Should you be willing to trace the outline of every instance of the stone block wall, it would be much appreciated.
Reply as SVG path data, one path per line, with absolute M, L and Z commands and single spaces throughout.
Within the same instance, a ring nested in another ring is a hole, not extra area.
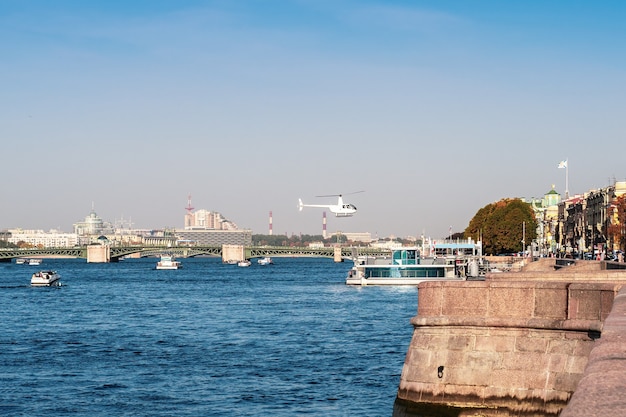
M 595 339 L 602 329 L 602 321 L 609 315 L 618 285 L 607 283 L 575 284 L 568 282 L 544 282 L 536 281 L 424 282 L 418 288 L 418 315 L 411 320 L 414 330 L 402 372 L 394 415 L 445 416 L 556 416 L 564 408 L 582 376 Z M 415 414 L 406 414 L 409 408 Z
M 567 406 L 559 416 L 563 417 L 618 416 L 626 415 L 626 288 L 623 288 L 615 299 L 611 313 L 604 322 L 602 337 L 596 341 L 590 355 L 584 374 Z

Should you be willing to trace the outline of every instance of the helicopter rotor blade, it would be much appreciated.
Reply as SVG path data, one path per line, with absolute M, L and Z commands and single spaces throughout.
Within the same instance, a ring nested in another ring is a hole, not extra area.
M 345 194 L 340 194 L 324 195 L 320 195 L 314 197 L 341 197 L 345 195 L 350 195 L 365 192 L 364 190 L 360 190 L 362 191 L 358 191 Z

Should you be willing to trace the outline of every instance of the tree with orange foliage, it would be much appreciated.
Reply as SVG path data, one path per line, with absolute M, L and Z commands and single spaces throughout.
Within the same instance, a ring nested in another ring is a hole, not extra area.
M 467 238 L 471 237 L 475 239 L 482 238 L 483 246 L 483 253 L 494 255 L 504 253 L 516 253 L 522 249 L 522 239 L 527 245 L 536 238 L 537 222 L 531 205 L 519 199 L 503 199 L 497 202 L 489 204 L 479 210 L 471 220 L 464 233 Z

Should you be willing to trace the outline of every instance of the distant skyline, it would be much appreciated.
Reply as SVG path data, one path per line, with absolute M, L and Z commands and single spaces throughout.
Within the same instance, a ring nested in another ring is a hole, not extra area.
M 355 217 L 338 219 L 327 212 L 328 231 L 369 232 L 374 236 L 443 236 L 464 230 L 478 209 L 502 198 L 539 198 L 553 187 L 565 197 L 565 173 L 557 164 L 567 159 L 570 196 L 626 180 L 623 152 L 626 129 L 626 57 L 622 52 L 626 37 L 626 2 L 447 0 L 434 1 L 383 0 L 154 1 L 4 0 L 0 2 L 0 132 L 4 180 L 1 191 L 0 229 L 19 227 L 68 231 L 93 208 L 106 221 L 131 218 L 136 228 L 182 227 L 189 193 L 195 207 L 220 212 L 239 226 L 266 235 L 271 210 L 274 234 L 321 234 L 322 209 L 298 210 L 298 198 L 315 205 L 334 202 L 317 196 L 366 190 L 345 199 L 359 208 Z

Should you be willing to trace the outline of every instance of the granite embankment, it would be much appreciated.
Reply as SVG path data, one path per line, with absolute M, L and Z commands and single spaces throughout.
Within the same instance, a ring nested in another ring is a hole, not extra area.
M 530 264 L 520 272 L 491 274 L 483 282 L 426 282 L 419 285 L 418 314 L 412 320 L 414 331 L 401 376 L 394 416 L 510 416 L 539 417 L 563 415 L 571 416 L 618 415 L 609 411 L 602 413 L 599 402 L 605 407 L 622 407 L 618 393 L 624 386 L 616 381 L 623 370 L 619 367 L 626 354 L 622 338 L 626 335 L 620 289 L 626 282 L 626 270 L 609 270 L 604 262 L 582 262 L 555 270 L 555 259 L 548 259 Z M 607 367 L 617 370 L 605 378 Z M 616 389 L 608 389 L 597 384 L 607 384 Z M 587 408 L 578 407 L 581 402 L 587 404 Z M 611 368 L 611 362 L 621 363 Z
M 620 290 L 614 301 L 612 311 L 604 322 L 601 337 L 595 343 L 588 360 L 584 374 L 567 406 L 560 416 L 565 417 L 590 417 L 599 416 L 606 417 L 626 415 L 626 287 Z

